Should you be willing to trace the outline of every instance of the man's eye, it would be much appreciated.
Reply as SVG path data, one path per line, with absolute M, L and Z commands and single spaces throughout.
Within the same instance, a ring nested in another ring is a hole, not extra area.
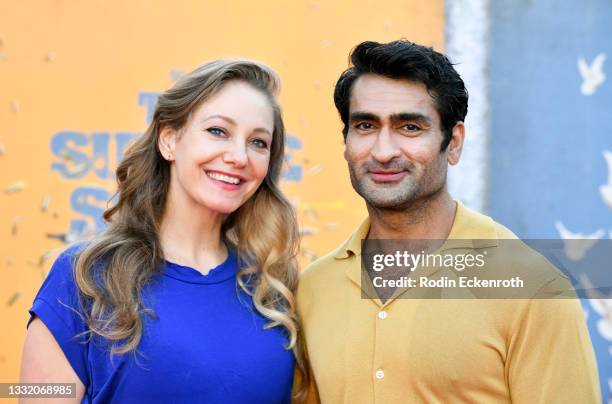
M 216 136 L 221 136 L 225 135 L 225 131 L 221 128 L 216 127 L 212 127 L 207 129 L 208 132 Z
M 374 128 L 374 126 L 370 123 L 366 122 L 362 122 L 355 125 L 355 128 L 359 130 L 370 130 Z
M 254 139 L 250 142 L 253 144 L 258 148 L 263 149 L 267 149 L 268 147 L 268 143 L 265 141 L 261 139 Z
M 403 131 L 404 130 L 411 132 L 419 131 L 420 129 L 421 128 L 416 125 L 412 124 L 407 124 L 402 127 Z

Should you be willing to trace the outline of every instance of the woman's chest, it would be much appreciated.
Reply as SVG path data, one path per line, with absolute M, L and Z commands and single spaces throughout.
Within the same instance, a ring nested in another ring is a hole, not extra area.
M 155 317 L 146 317 L 138 352 L 114 358 L 115 364 L 106 363 L 98 374 L 91 375 L 94 383 L 98 382 L 99 392 L 114 391 L 113 395 L 143 397 L 143 401 L 202 402 L 214 402 L 218 400 L 225 402 L 283 402 L 291 388 L 293 373 L 293 352 L 285 350 L 286 339 L 282 330 L 277 327 L 264 331 L 266 320 L 253 309 L 248 297 L 230 288 L 201 288 L 177 290 L 169 287 L 151 291 L 147 300 L 147 307 L 155 311 Z

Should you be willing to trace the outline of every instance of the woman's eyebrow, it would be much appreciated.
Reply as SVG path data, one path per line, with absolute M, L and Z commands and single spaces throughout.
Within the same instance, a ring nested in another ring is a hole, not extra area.
M 231 124 L 235 125 L 236 123 L 233 119 L 223 115 L 216 114 L 204 118 L 201 122 L 203 123 L 211 119 L 217 118 L 220 119 L 224 120 Z
M 256 132 L 265 133 L 271 136 L 272 136 L 272 133 L 267 129 L 262 127 L 258 127 L 258 128 L 253 129 L 253 132 Z
M 203 123 L 209 120 L 217 118 L 217 119 L 221 119 L 233 125 L 237 125 L 236 121 L 229 117 L 222 115 L 216 114 L 204 118 L 201 122 Z M 266 128 L 262 127 L 258 127 L 253 129 L 253 132 L 259 132 L 266 133 L 272 136 L 272 133 Z

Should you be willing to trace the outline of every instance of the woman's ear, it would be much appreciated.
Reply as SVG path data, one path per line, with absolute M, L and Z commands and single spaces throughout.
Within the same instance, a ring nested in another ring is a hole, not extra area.
M 168 161 L 174 161 L 174 155 L 175 147 L 177 136 L 177 131 L 170 127 L 166 125 L 161 128 L 159 133 L 158 142 L 158 148 L 162 156 Z

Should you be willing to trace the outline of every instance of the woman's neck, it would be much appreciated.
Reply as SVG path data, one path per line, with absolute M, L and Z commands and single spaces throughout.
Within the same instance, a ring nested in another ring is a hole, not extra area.
M 178 264 L 191 267 L 204 274 L 225 260 L 228 253 L 221 236 L 221 228 L 225 215 L 210 210 L 192 200 L 185 193 L 176 193 L 171 190 L 168 195 L 160 227 L 160 241 L 165 259 Z

